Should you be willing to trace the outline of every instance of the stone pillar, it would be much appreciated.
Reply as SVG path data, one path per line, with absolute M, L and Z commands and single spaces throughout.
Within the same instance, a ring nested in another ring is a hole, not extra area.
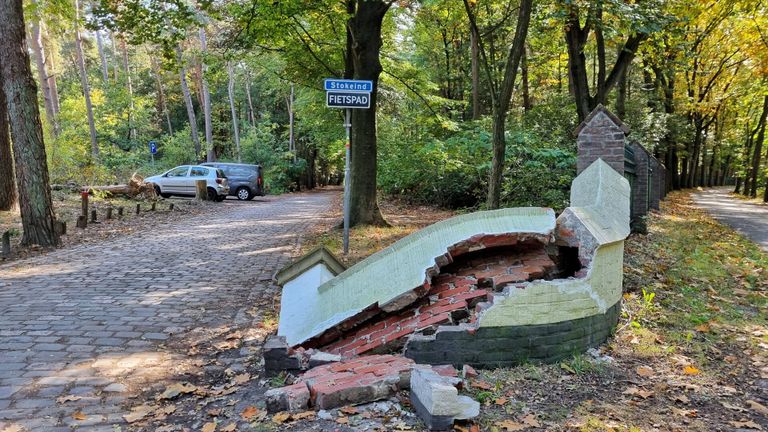
M 651 189 L 650 200 L 649 204 L 651 209 L 660 210 L 660 200 L 663 199 L 665 184 L 665 167 L 654 157 L 650 158 L 652 174 L 650 184 Z
M 620 174 L 624 175 L 624 148 L 626 136 L 629 132 L 629 128 L 617 117 L 602 105 L 598 105 L 577 128 L 574 133 L 577 137 L 577 174 L 579 174 L 599 158 L 603 160 Z

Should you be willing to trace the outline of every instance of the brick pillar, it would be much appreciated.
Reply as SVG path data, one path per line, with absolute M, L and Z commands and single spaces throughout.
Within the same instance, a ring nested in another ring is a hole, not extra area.
M 633 220 L 647 214 L 649 209 L 649 198 L 650 178 L 649 172 L 651 155 L 647 152 L 643 146 L 638 143 L 634 142 L 629 145 L 634 151 L 636 180 L 634 186 L 635 190 L 633 194 L 632 212 L 631 216 Z
M 602 105 L 598 105 L 578 127 L 574 132 L 577 137 L 577 174 L 579 174 L 596 160 L 600 158 L 622 175 L 624 174 L 624 148 L 626 136 L 629 132 L 629 128 L 625 125 L 612 113 Z
M 665 186 L 665 180 L 664 176 L 665 168 L 655 157 L 651 157 L 650 161 L 650 165 L 652 172 L 650 182 L 651 191 L 650 200 L 650 209 L 660 210 L 660 201 L 663 197 L 663 189 Z

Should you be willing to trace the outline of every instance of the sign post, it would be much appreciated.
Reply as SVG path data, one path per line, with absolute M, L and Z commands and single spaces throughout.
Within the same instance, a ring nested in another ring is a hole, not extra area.
M 343 253 L 347 256 L 349 249 L 350 202 L 350 186 L 351 182 L 350 167 L 351 139 L 351 109 L 370 109 L 371 95 L 373 88 L 373 82 L 364 80 L 334 79 L 325 79 L 324 86 L 326 93 L 326 106 L 330 108 L 345 108 L 344 126 L 346 130 L 345 149 L 345 158 L 343 216 Z
M 154 172 L 155 164 L 154 156 L 157 152 L 157 146 L 156 141 L 152 140 L 153 141 L 149 141 L 149 145 L 151 156 L 151 161 L 153 170 Z

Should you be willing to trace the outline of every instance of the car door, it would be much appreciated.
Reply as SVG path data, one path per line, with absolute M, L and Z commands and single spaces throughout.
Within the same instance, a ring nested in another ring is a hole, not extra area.
M 189 181 L 187 183 L 187 194 L 196 195 L 196 181 L 201 180 L 206 181 L 206 185 L 208 185 L 208 177 L 210 172 L 209 168 L 198 166 L 193 166 L 190 171 Z
M 190 166 L 179 166 L 167 172 L 164 177 L 165 177 L 162 185 L 163 193 L 184 194 L 185 181 L 188 181 L 188 177 Z

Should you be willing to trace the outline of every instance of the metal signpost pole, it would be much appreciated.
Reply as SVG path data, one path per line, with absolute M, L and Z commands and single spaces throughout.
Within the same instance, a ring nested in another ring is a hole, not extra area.
M 350 203 L 351 199 L 350 187 L 351 183 L 350 167 L 351 125 L 351 109 L 369 109 L 371 102 L 371 94 L 373 90 L 373 82 L 369 80 L 355 80 L 327 78 L 324 82 L 324 87 L 326 91 L 326 107 L 331 108 L 345 108 L 345 117 L 346 139 L 345 143 L 346 151 L 344 178 L 343 229 L 343 252 L 346 256 L 349 251 Z
M 343 217 L 343 251 L 344 255 L 347 255 L 349 250 L 349 234 L 350 212 L 350 185 L 351 181 L 350 172 L 350 145 L 351 115 L 351 111 L 348 107 L 345 111 L 345 121 L 344 125 L 346 129 L 345 154 L 345 171 L 344 184 Z

